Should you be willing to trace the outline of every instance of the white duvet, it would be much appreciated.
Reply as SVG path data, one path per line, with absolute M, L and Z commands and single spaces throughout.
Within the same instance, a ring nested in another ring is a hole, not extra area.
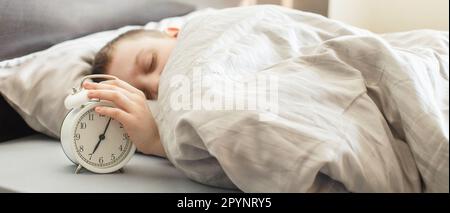
M 316 15 L 272 6 L 260 6 L 206 12 L 188 21 L 181 32 L 178 43 L 161 77 L 158 103 L 160 111 L 155 113 L 162 141 L 170 161 L 194 180 L 211 185 L 226 187 L 237 187 L 246 192 L 333 192 L 340 191 L 363 192 L 449 192 L 448 85 L 448 33 L 427 30 L 393 34 L 379 35 Z M 277 107 L 269 109 L 247 107 L 231 110 L 221 110 L 195 109 L 195 101 L 185 101 L 183 107 L 173 107 L 174 96 L 188 93 L 194 97 L 196 91 L 173 83 L 176 76 L 185 76 L 190 82 L 190 88 L 201 87 L 202 97 L 206 94 L 227 99 L 227 93 L 247 93 L 249 98 L 259 94 L 262 90 L 218 90 L 217 85 L 236 80 L 237 75 L 244 81 L 263 74 L 277 77 Z M 200 83 L 195 78 L 194 70 L 200 70 L 208 83 Z

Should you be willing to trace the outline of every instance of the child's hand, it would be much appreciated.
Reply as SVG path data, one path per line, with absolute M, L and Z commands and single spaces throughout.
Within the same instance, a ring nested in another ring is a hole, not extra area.
M 158 130 L 152 114 L 147 105 L 147 101 L 144 93 L 127 83 L 121 80 L 111 80 L 98 83 L 84 82 L 83 87 L 88 90 L 88 97 L 91 99 L 96 98 L 102 100 L 112 101 L 118 108 L 115 108 L 103 106 L 95 108 L 95 111 L 100 114 L 108 116 L 120 122 L 123 126 L 138 150 L 146 154 L 151 154 L 165 157 L 165 153 L 160 141 Z

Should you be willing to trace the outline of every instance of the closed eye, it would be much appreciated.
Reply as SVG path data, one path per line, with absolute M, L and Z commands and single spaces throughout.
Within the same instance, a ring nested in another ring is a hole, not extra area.
M 157 55 L 156 53 L 152 53 L 151 55 L 151 59 L 147 60 L 149 61 L 147 66 L 146 67 L 146 73 L 151 73 L 156 69 L 157 65 Z

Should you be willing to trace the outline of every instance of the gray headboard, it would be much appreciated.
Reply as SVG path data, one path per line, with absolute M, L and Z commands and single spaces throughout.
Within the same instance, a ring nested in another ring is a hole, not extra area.
M 157 21 L 163 18 L 187 14 L 195 9 L 192 5 L 172 1 L 156 0 L 49 0 L 43 1 L 39 0 L 0 0 L 0 61 L 21 56 L 37 51 L 45 49 L 57 43 L 99 31 L 110 30 L 126 25 L 142 25 L 150 21 Z
M 47 0 L 0 0 L 0 61 L 25 55 L 37 51 L 45 49 L 60 42 L 96 32 L 114 29 L 127 25 L 142 25 L 151 21 L 157 21 L 167 17 L 179 16 L 187 14 L 196 8 L 191 5 L 177 2 L 160 0 Z M 20 116 L 8 104 L 0 93 L 0 142 L 31 134 L 35 132 L 29 128 Z

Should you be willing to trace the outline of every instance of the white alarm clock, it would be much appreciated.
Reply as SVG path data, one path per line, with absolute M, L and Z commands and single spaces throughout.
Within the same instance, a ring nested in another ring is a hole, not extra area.
M 112 102 L 100 100 L 90 100 L 87 95 L 87 91 L 82 88 L 83 82 L 88 79 L 100 78 L 107 79 L 117 79 L 116 77 L 108 75 L 88 75 L 82 79 L 80 87 L 78 90 L 74 88 L 74 92 L 65 99 L 65 107 L 71 110 L 64 119 L 61 129 L 61 142 L 63 150 L 66 155 L 74 164 L 78 165 L 76 172 L 77 173 L 83 168 L 96 173 L 110 173 L 121 169 L 132 157 L 136 149 L 122 125 L 117 121 L 107 116 L 103 116 L 95 112 L 95 106 L 106 106 L 115 107 Z

